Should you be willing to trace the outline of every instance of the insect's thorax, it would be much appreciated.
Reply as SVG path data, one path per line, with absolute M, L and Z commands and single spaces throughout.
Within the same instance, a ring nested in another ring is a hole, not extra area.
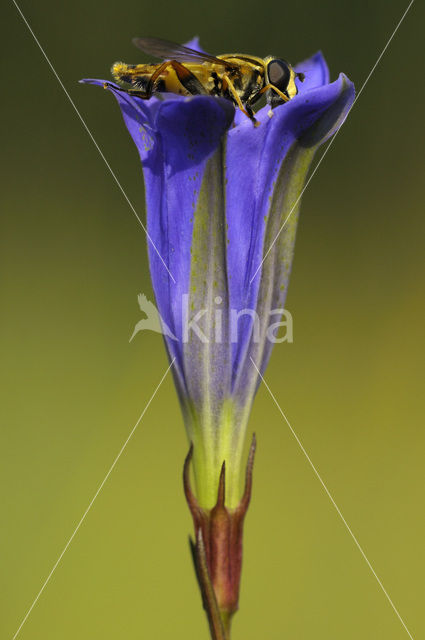
M 236 65 L 235 71 L 228 71 L 227 74 L 231 79 L 236 90 L 243 102 L 254 95 L 263 88 L 265 81 L 265 75 L 264 62 L 259 58 L 248 56 L 243 56 L 240 54 L 226 54 L 217 56 Z

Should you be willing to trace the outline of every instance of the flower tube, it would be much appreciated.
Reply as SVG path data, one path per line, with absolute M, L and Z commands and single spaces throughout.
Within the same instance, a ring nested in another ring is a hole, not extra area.
M 194 557 L 197 573 L 214 638 L 229 638 L 231 617 L 237 609 L 242 552 L 242 525 L 250 497 L 254 449 L 252 445 L 247 468 L 245 490 L 241 494 L 242 456 L 250 410 L 259 382 L 258 370 L 263 373 L 269 359 L 285 301 L 292 261 L 301 194 L 315 151 L 340 128 L 354 100 L 354 86 L 343 73 L 332 83 L 324 57 L 319 53 L 294 68 L 305 75 L 305 82 L 298 84 L 298 95 L 271 111 L 267 105 L 256 113 L 257 127 L 227 99 L 210 96 L 184 97 L 170 94 L 145 100 L 124 93 L 116 84 L 106 84 L 118 101 L 128 130 L 141 156 L 145 182 L 149 260 L 152 282 L 169 358 L 173 361 L 173 373 L 191 449 L 185 465 L 185 492 L 195 523 Z M 189 480 L 189 463 L 193 466 L 195 484 L 192 492 Z M 85 80 L 93 84 L 104 85 L 102 80 Z M 197 41 L 188 44 L 197 49 Z

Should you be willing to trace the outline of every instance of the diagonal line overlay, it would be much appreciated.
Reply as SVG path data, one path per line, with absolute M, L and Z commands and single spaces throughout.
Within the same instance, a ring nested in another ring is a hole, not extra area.
M 40 50 L 51 70 L 64 92 L 74 110 L 93 143 L 108 169 L 118 187 L 145 233 L 148 240 L 157 254 L 164 267 L 175 285 L 177 283 L 160 253 L 153 240 L 124 190 L 121 184 L 110 165 L 82 116 L 48 57 L 16 1 L 12 1 Z
M 49 582 L 62 559 L 93 505 L 104 486 L 133 435 L 162 384 L 175 361 L 174 357 L 151 396 L 138 419 L 116 457 L 100 485 L 94 495 L 84 513 L 51 570 L 15 633 L 12 638 L 12 640 L 16 639 L 21 630 L 39 599 Z
M 251 356 L 249 357 L 261 380 L 264 384 L 278 410 L 285 421 L 296 441 L 311 467 L 313 471 L 338 514 L 344 525 L 373 575 L 387 599 L 396 615 L 410 638 L 414 640 L 407 627 L 380 579 L 373 568 L 364 551 L 328 489 L 319 473 L 286 416 L 266 381 L 262 375 L 259 369 Z

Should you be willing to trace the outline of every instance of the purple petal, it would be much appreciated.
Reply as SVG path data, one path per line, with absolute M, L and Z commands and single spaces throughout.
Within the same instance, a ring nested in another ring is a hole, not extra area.
M 176 336 L 180 339 L 182 335 L 181 301 L 183 293 L 188 293 L 191 259 L 190 252 L 192 239 L 193 217 L 207 160 L 218 146 L 225 132 L 233 120 L 234 110 L 230 102 L 205 96 L 197 96 L 192 98 L 163 102 L 159 109 L 154 128 L 158 133 L 158 153 L 153 157 L 154 162 L 145 163 L 145 178 L 148 224 L 148 231 L 176 282 L 172 282 L 156 253 L 150 245 L 149 252 L 152 278 L 160 314 Z
M 227 146 L 227 183 L 226 200 L 229 244 L 227 261 L 229 277 L 230 307 L 236 309 L 257 309 L 258 296 L 262 270 L 260 266 L 266 250 L 264 238 L 271 211 L 274 190 L 283 162 L 289 163 L 285 170 L 287 180 L 291 180 L 291 149 L 296 145 L 305 148 L 316 148 L 327 139 L 343 122 L 353 101 L 354 95 L 353 85 L 343 75 L 335 83 L 322 86 L 297 96 L 289 102 L 276 108 L 270 119 L 268 106 L 258 112 L 257 117 L 261 123 L 256 129 L 248 119 L 229 131 Z M 238 342 L 234 345 L 233 364 L 234 376 L 239 376 L 252 334 L 252 320 L 247 316 L 239 322 Z M 287 282 L 279 282 L 276 286 L 286 286 Z
M 329 83 L 330 76 L 328 67 L 321 51 L 319 51 L 311 57 L 299 63 L 294 67 L 295 71 L 304 73 L 305 77 L 304 83 L 297 79 L 296 82 L 300 94 L 304 93 L 314 88 L 322 86 Z
M 148 249 L 153 287 L 160 316 L 179 341 L 182 336 L 182 295 L 188 293 L 191 258 L 190 253 L 192 240 L 193 218 L 206 163 L 220 143 L 234 116 L 234 107 L 228 100 L 207 96 L 196 96 L 188 98 L 175 96 L 165 101 L 154 98 L 143 100 L 121 91 L 117 85 L 109 83 L 108 88 L 118 101 L 127 128 L 136 145 L 143 163 L 147 210 Z M 182 348 L 178 341 L 167 340 L 168 350 L 182 370 Z M 84 80 L 84 82 L 104 86 L 103 80 Z
M 161 101 L 154 97 L 148 100 L 144 100 L 130 95 L 121 89 L 117 84 L 105 80 L 93 79 L 82 79 L 79 83 L 88 84 L 92 84 L 106 89 L 114 95 L 121 109 L 125 123 L 139 151 L 143 148 L 141 137 L 140 127 L 153 128 L 156 113 Z
M 253 340 L 252 319 L 248 316 L 238 320 L 238 342 L 207 350 L 193 345 L 182 347 L 182 298 L 190 291 L 193 304 L 209 306 L 206 323 L 211 331 L 213 324 L 212 294 L 219 294 L 226 309 L 256 311 L 264 320 L 271 309 L 284 304 L 291 264 L 296 225 L 296 210 L 289 226 L 282 233 L 263 265 L 263 258 L 300 192 L 315 150 L 341 126 L 353 102 L 354 90 L 352 83 L 343 75 L 328 85 L 329 72 L 321 52 L 295 67 L 306 75 L 298 95 L 289 102 L 274 109 L 272 118 L 268 105 L 256 114 L 261 126 L 257 128 L 238 110 L 232 127 L 234 107 L 230 100 L 205 96 L 186 98 L 170 95 L 167 100 L 152 98 L 146 101 L 130 96 L 111 83 L 107 86 L 115 96 L 121 108 L 125 123 L 138 149 L 143 163 L 146 189 L 150 269 L 159 312 L 163 320 L 178 340 L 167 339 L 169 354 L 177 359 L 177 380 L 181 397 L 190 390 L 189 399 L 202 407 L 203 393 L 219 413 L 220 405 L 231 390 L 241 406 L 253 400 L 256 378 L 249 356 L 264 370 L 271 351 L 271 343 L 265 341 L 263 324 L 261 342 Z M 225 166 L 225 204 L 217 205 L 221 195 L 219 162 L 213 172 L 206 168 L 227 132 Z M 217 184 L 217 194 L 202 183 L 207 172 Z M 227 221 L 227 246 L 213 241 L 222 234 Z M 206 189 L 205 203 L 198 208 L 200 189 Z M 187 45 L 199 51 L 199 42 L 196 38 Z M 201 230 L 193 234 L 195 213 Z M 206 361 L 213 363 L 207 376 Z M 103 86 L 102 80 L 85 80 Z M 213 267 L 220 276 L 214 278 Z

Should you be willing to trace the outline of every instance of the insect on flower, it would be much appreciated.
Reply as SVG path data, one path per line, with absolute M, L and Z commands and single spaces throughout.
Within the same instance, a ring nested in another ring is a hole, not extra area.
M 137 148 L 144 169 L 149 260 L 157 311 L 141 294 L 138 305 L 148 317 L 136 325 L 136 330 L 147 326 L 163 332 L 191 448 L 184 464 L 184 491 L 194 522 L 193 558 L 213 640 L 229 640 L 232 617 L 237 610 L 241 572 L 244 520 L 250 500 L 255 443 L 254 439 L 247 462 L 245 489 L 241 492 L 245 443 L 251 406 L 272 351 L 284 309 L 292 263 L 300 203 L 309 167 L 318 148 L 337 133 L 354 103 L 354 86 L 343 73 L 331 83 L 327 65 L 320 51 L 294 68 L 276 58 L 261 59 L 237 54 L 213 57 L 198 51 L 199 41 L 194 38 L 186 47 L 148 39 L 136 41 L 140 48 L 168 61 L 162 63 L 132 66 L 118 63 L 112 68 L 115 78 L 131 85 L 127 89 L 101 79 L 87 79 L 82 82 L 108 88 L 119 104 L 125 124 Z M 263 94 L 271 107 L 277 106 L 271 119 L 268 105 L 254 114 L 262 126 L 255 128 L 234 108 L 236 104 L 255 123 L 251 105 Z M 300 72 L 305 71 L 306 77 L 295 100 Z M 153 93 L 171 92 L 167 100 L 159 100 Z
M 225 97 L 233 102 L 257 125 L 252 107 L 265 93 L 271 108 L 288 101 L 296 95 L 298 91 L 294 78 L 304 81 L 304 74 L 295 72 L 289 63 L 282 59 L 270 56 L 264 59 L 239 53 L 220 55 L 216 57 L 172 42 L 155 38 L 134 38 L 133 43 L 144 52 L 166 61 L 158 64 L 140 64 L 134 65 L 118 62 L 113 65 L 111 71 L 115 81 L 129 84 L 134 88 L 130 89 L 121 88 L 125 92 L 143 99 L 150 99 L 153 93 L 168 92 L 183 95 L 209 95 Z

